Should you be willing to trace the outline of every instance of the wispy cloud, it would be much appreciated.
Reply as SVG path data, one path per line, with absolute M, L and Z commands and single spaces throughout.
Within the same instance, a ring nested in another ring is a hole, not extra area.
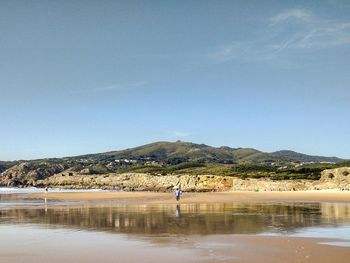
M 346 21 L 346 22 L 333 21 L 314 16 L 314 15 L 306 11 L 298 9 L 292 9 L 280 13 L 270 19 L 270 26 L 277 27 L 281 29 L 286 28 L 291 32 L 279 41 L 281 42 L 273 45 L 272 46 L 280 51 L 288 48 L 293 49 L 331 48 L 342 45 L 346 45 L 350 44 L 350 22 Z M 299 28 L 295 26 L 299 24 Z
M 102 92 L 127 90 L 138 88 L 145 86 L 148 83 L 145 81 L 135 81 L 137 82 L 133 82 L 122 84 L 114 84 L 97 88 L 92 91 L 98 92 Z
M 218 62 L 224 62 L 239 58 L 240 57 L 244 55 L 250 48 L 250 46 L 246 44 L 238 42 L 232 42 L 232 43 L 220 46 L 215 50 L 213 52 L 209 53 L 208 57 Z
M 337 47 L 346 45 L 350 45 L 350 21 L 342 21 L 328 20 L 318 16 L 306 10 L 300 9 L 288 9 L 265 20 L 265 24 L 257 34 L 258 35 L 251 36 L 251 40 L 241 41 L 236 41 L 219 46 L 210 52 L 207 57 L 216 63 L 223 63 L 237 60 L 247 62 L 265 61 L 277 58 L 282 54 L 288 51 L 298 52 Z
M 258 42 L 254 41 L 248 42 L 244 42 L 238 43 L 236 42 L 224 45 L 218 47 L 207 55 L 210 60 L 215 63 L 223 63 L 233 61 L 254 62 L 265 61 L 273 58 L 275 52 L 277 52 L 277 48 L 275 46 L 262 44 Z
M 117 85 L 108 85 L 110 86 L 106 86 L 94 89 L 94 91 L 109 91 L 121 89 L 124 87 Z
M 313 21 L 315 19 L 313 15 L 306 11 L 301 9 L 289 9 L 274 16 L 269 19 L 270 21 L 270 25 L 273 25 L 288 21 L 299 22 L 305 23 L 309 23 Z
M 68 91 L 72 94 L 86 95 L 96 94 L 100 94 L 99 95 L 110 94 L 120 92 L 125 92 L 138 89 L 146 86 L 150 83 L 146 81 L 136 81 L 132 82 L 116 84 L 112 84 L 104 86 L 96 87 L 83 88 L 77 89 L 72 89 Z
M 350 44 L 350 23 L 333 23 L 335 24 L 330 24 L 326 26 L 316 27 L 306 31 L 305 33 L 287 44 L 283 44 L 285 48 L 304 49 L 317 48 L 330 48 L 338 46 Z

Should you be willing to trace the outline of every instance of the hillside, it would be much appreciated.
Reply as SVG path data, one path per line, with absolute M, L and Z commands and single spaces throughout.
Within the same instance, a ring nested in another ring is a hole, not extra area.
M 268 153 L 249 148 L 212 147 L 207 145 L 178 141 L 176 142 L 157 142 L 125 150 L 61 158 L 55 158 L 13 162 L 0 162 L 0 185 L 35 185 L 38 180 L 42 180 L 58 173 L 78 174 L 83 175 L 133 172 L 134 173 L 146 173 L 155 175 L 178 174 L 201 175 L 209 174 L 214 175 L 223 175 L 244 178 L 255 178 L 268 177 L 275 180 L 286 179 L 318 179 L 322 170 L 334 167 L 344 160 L 334 157 L 311 156 L 290 151 L 283 151 Z
M 245 148 L 213 147 L 203 144 L 198 144 L 187 142 L 178 141 L 176 142 L 157 142 L 134 148 L 118 151 L 107 152 L 107 153 L 94 154 L 72 157 L 73 159 L 82 158 L 93 160 L 104 161 L 119 159 L 151 160 L 164 162 L 168 164 L 175 164 L 192 161 L 201 162 L 230 163 L 257 162 L 267 161 L 273 159 L 277 160 L 279 158 L 275 158 L 269 154 L 253 149 Z
M 338 163 L 345 160 L 335 157 L 330 157 L 316 156 L 308 155 L 288 150 L 280 150 L 282 151 L 277 151 L 270 154 L 280 159 L 286 160 L 288 161 L 307 162 L 323 162 Z
M 0 173 L 4 172 L 4 171 L 13 166 L 19 163 L 17 162 L 19 161 L 12 161 L 14 162 L 6 161 L 0 161 Z

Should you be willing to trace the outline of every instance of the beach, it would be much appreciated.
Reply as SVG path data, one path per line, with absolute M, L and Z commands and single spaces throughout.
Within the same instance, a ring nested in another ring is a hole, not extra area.
M 9 194 L 8 198 L 22 198 L 28 202 L 24 208 L 21 204 L 2 211 L 4 224 L 0 224 L 0 262 L 12 263 L 23 262 L 34 263 L 40 259 L 52 262 L 95 262 L 103 259 L 104 262 L 179 262 L 256 262 L 305 262 L 316 263 L 350 262 L 350 241 L 347 235 L 350 229 L 350 192 L 338 191 L 270 192 L 215 192 L 193 193 L 184 192 L 179 202 L 175 200 L 174 193 L 98 191 L 62 192 L 58 191 L 46 193 L 42 192 L 22 194 Z
M 195 203 L 223 203 L 256 202 L 274 202 L 293 201 L 324 202 L 350 202 L 350 191 L 328 190 L 316 190 L 314 191 L 289 191 L 279 192 L 275 191 L 267 192 L 249 192 L 245 191 L 225 192 L 214 192 L 192 193 L 186 192 L 181 195 L 180 203 L 186 204 Z M 175 199 L 174 193 L 142 192 L 125 192 L 111 191 L 89 192 L 65 192 L 61 193 L 57 192 L 51 193 L 47 193 L 43 192 L 39 193 L 30 194 L 31 197 L 64 200 L 93 201 L 97 201 L 110 200 L 130 203 L 149 204 L 172 204 L 177 203 Z

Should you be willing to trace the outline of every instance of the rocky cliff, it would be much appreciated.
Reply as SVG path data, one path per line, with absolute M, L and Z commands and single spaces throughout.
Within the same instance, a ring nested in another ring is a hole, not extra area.
M 36 184 L 38 186 L 58 187 L 78 189 L 89 188 L 116 189 L 131 191 L 170 191 L 175 187 L 179 187 L 184 191 L 278 191 L 322 190 L 333 189 L 346 190 L 350 190 L 350 167 L 326 170 L 322 174 L 322 178 L 318 180 L 270 180 L 265 178 L 257 179 L 243 179 L 227 176 L 199 175 L 170 175 L 158 176 L 147 174 L 130 173 L 122 174 L 90 175 L 82 175 L 74 173 L 62 173 L 49 177 L 44 180 L 38 180 Z
M 113 189 L 129 191 L 169 191 L 177 186 L 186 191 L 228 191 L 232 190 L 253 191 L 288 191 L 307 190 L 330 189 L 350 190 L 350 167 L 346 167 L 324 170 L 320 180 L 273 180 L 266 178 L 254 179 L 252 178 L 242 179 L 230 176 L 210 175 L 174 175 L 170 174 L 166 175 L 153 175 L 146 173 L 130 173 L 84 174 L 79 171 L 75 171 L 70 168 L 60 164 L 55 164 L 43 162 L 35 164 L 25 162 L 14 166 L 8 169 L 0 175 L 0 185 L 7 186 L 21 186 L 54 187 L 78 189 L 94 188 L 105 189 Z
M 6 170 L 0 174 L 0 185 L 9 186 L 32 186 L 36 184 L 37 180 L 41 180 L 53 175 L 59 173 L 63 171 L 67 168 L 63 165 L 59 164 L 55 164 L 44 162 L 37 164 L 29 162 L 24 162 L 10 168 Z
M 350 190 L 350 167 L 340 167 L 342 168 L 328 169 L 324 170 L 321 174 L 320 180 L 280 180 L 276 181 L 265 179 L 248 179 L 244 180 L 236 178 L 233 179 L 233 183 L 232 190 L 257 191 L 287 191 L 310 190 L 328 190 L 332 189 L 341 190 Z
M 184 191 L 227 191 L 232 189 L 233 177 L 204 175 L 197 176 L 185 175 L 174 175 L 158 176 L 147 174 L 130 173 L 120 174 L 90 175 L 81 175 L 73 173 L 61 173 L 36 182 L 36 186 L 48 187 L 58 187 L 78 189 L 90 188 L 113 189 L 129 191 L 170 191 L 175 187 L 179 187 Z
M 346 190 L 350 190 L 350 167 L 342 167 L 338 168 L 332 169 L 327 169 L 325 170 L 321 173 L 320 184 L 324 186 L 324 187 L 336 189 Z

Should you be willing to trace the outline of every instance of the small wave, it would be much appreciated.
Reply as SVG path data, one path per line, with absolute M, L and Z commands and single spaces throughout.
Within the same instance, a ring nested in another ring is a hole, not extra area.
M 40 193 L 45 191 L 45 188 L 27 187 L 27 188 L 7 187 L 0 187 L 0 194 L 3 193 Z M 49 188 L 49 192 L 98 192 L 103 191 L 105 190 L 97 189 L 71 189 L 53 188 Z
M 25 188 L 9 187 L 0 187 L 0 193 L 32 193 L 44 191 L 42 189 L 33 187 Z

